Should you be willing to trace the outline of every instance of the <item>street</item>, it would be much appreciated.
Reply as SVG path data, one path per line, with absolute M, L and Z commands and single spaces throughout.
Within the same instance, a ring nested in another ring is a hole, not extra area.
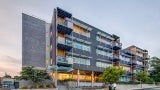
M 160 88 L 145 88 L 143 89 L 133 89 L 136 90 L 160 90 Z
M 12 90 L 10 88 L 6 88 L 5 86 L 5 88 L 3 87 L 1 88 L 0 89 L 1 90 Z

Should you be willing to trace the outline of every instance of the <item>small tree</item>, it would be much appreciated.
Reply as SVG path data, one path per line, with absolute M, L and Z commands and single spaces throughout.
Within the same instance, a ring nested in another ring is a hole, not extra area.
M 15 81 L 19 81 L 20 80 L 20 76 L 14 76 Z
M 9 75 L 7 74 L 3 77 L 6 78 L 13 78 Z
M 150 80 L 148 79 L 150 79 L 145 71 L 140 71 L 142 72 L 138 72 L 136 75 L 136 78 L 137 80 L 143 82 L 141 83 L 146 83 L 146 82 Z
M 44 81 L 45 77 L 47 74 L 48 73 L 44 70 L 38 70 L 33 68 L 35 67 L 24 67 L 22 68 L 21 77 L 20 75 L 21 80 L 31 80 L 35 83 L 42 83 Z
M 125 70 L 122 69 L 124 68 L 118 67 L 106 67 L 100 76 L 100 80 L 106 83 L 106 82 L 110 82 L 108 83 L 112 84 L 118 81 L 121 75 L 125 74 Z

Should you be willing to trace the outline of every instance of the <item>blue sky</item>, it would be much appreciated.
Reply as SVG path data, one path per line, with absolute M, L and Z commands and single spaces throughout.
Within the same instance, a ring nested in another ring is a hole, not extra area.
M 21 12 L 26 13 L 43 19 L 49 22 L 51 21 L 53 10 L 56 6 L 60 7 L 72 13 L 74 17 L 75 17 L 92 25 L 111 34 L 115 34 L 120 36 L 124 48 L 131 45 L 135 45 L 144 49 L 148 49 L 150 56 L 156 56 L 160 57 L 159 50 L 160 52 L 160 45 L 159 41 L 160 35 L 160 29 L 159 31 L 160 25 L 160 0 L 0 0 L 0 75 L 3 75 L 5 71 L 11 74 L 16 75 L 21 69 L 21 62 L 22 52 L 21 47 L 22 43 L 22 36 L 21 38 L 22 29 Z

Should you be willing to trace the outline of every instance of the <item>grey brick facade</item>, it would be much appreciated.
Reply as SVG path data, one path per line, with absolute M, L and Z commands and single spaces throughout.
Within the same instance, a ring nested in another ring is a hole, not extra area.
M 41 67 L 45 67 L 46 65 L 45 66 L 46 54 L 46 26 L 45 28 L 46 24 L 45 21 L 43 21 L 37 18 L 24 14 L 22 14 L 22 66 L 30 66 Z

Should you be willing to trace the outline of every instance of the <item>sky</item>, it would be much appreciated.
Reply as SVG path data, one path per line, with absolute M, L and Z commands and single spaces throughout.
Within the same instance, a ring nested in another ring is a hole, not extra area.
M 115 34 L 119 36 L 123 45 L 123 48 L 127 47 L 131 45 L 135 45 L 143 49 L 147 49 L 151 57 L 154 56 L 160 57 L 160 45 L 159 41 L 160 37 L 160 4 L 160 0 L 93 0 L 39 0 L 0 0 L 0 76 L 3 76 L 5 72 L 13 76 L 18 75 L 21 69 L 22 57 L 22 17 L 21 13 L 25 13 L 42 19 L 49 23 L 51 22 L 52 15 L 54 7 L 59 7 L 73 14 L 73 16 L 85 22 L 98 28 L 111 34 Z

